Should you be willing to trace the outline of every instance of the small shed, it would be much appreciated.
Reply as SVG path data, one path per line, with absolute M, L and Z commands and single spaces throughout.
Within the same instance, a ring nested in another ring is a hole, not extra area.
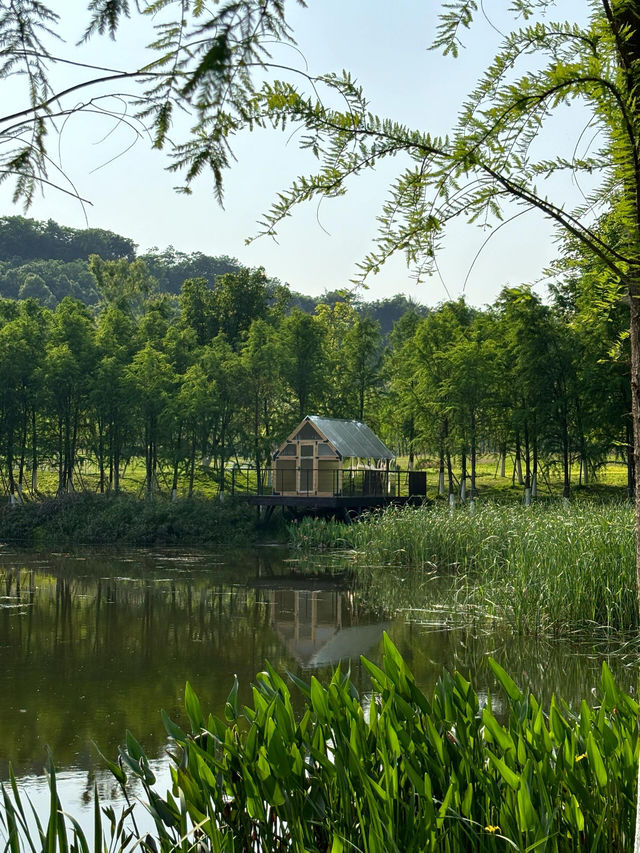
M 358 421 L 329 418 L 311 415 L 305 417 L 302 421 L 273 455 L 273 476 L 272 481 L 274 494 L 334 496 L 343 494 L 345 468 L 349 466 L 351 471 L 355 468 L 363 474 L 364 492 L 379 493 L 388 481 L 389 463 L 395 456 L 367 425 Z

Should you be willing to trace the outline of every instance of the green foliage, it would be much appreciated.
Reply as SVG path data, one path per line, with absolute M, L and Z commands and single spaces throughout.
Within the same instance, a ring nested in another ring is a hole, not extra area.
M 482 700 L 461 673 L 444 673 L 429 696 L 418 688 L 410 668 L 386 635 L 382 668 L 363 658 L 361 663 L 371 677 L 373 691 L 361 698 L 349 678 L 338 669 L 326 686 L 313 677 L 308 684 L 292 676 L 293 689 L 305 702 L 302 715 L 294 714 L 292 690 L 270 665 L 256 677 L 251 705 L 238 706 L 236 680 L 228 696 L 224 720 L 205 713 L 189 684 L 184 692 L 190 734 L 162 714 L 171 745 L 171 790 L 161 795 L 141 744 L 128 732 L 120 753 L 120 766 L 111 765 L 119 785 L 126 790 L 125 776 L 135 779 L 155 826 L 154 836 L 126 838 L 112 817 L 111 830 L 122 847 L 141 843 L 143 849 L 233 851 L 251 850 L 326 853 L 354 850 L 406 853 L 543 849 L 555 853 L 628 851 L 634 831 L 636 774 L 638 757 L 637 702 L 618 688 L 604 663 L 596 707 L 583 703 L 576 714 L 555 696 L 544 710 L 534 696 L 524 694 L 496 661 L 490 660 L 498 691 Z M 5 792 L 2 815 L 11 850 L 22 850 L 27 832 L 21 820 L 23 806 L 16 788 Z M 31 834 L 37 844 L 55 832 L 61 853 L 70 849 L 64 832 L 65 821 L 55 793 L 55 774 L 50 775 L 52 802 L 47 831 Z M 96 798 L 95 849 L 102 848 L 102 818 Z
M 344 523 L 333 520 L 327 520 L 309 516 L 305 516 L 299 521 L 295 521 L 290 524 L 288 530 L 289 545 L 297 549 L 304 550 L 347 547 L 350 540 L 350 528 L 346 527 Z
M 194 498 L 174 501 L 161 497 L 143 501 L 132 495 L 99 495 L 87 492 L 12 507 L 7 505 L 0 508 L 0 540 L 31 546 L 80 543 L 91 544 L 108 544 L 117 543 L 130 545 L 196 543 L 243 543 L 258 538 L 255 514 L 245 503 L 229 498 L 223 502 Z
M 632 507 L 627 504 L 602 504 L 586 501 L 566 507 L 556 504 L 537 504 L 528 508 L 487 503 L 471 508 L 462 506 L 451 512 L 448 507 L 390 509 L 365 516 L 362 522 L 348 526 L 311 519 L 290 529 L 290 539 L 298 547 L 336 547 L 353 549 L 350 562 L 373 605 L 388 611 L 398 609 L 428 610 L 434 603 L 433 574 L 450 579 L 440 601 L 459 620 L 482 624 L 484 620 L 500 620 L 519 633 L 567 636 L 579 630 L 624 632 L 638 629 L 638 612 L 635 585 L 635 549 Z

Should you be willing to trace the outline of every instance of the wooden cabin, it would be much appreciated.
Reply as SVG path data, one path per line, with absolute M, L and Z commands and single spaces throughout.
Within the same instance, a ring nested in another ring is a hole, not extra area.
M 348 493 L 354 482 L 354 470 L 359 474 L 360 494 L 381 495 L 388 489 L 389 477 L 389 463 L 395 456 L 369 427 L 359 421 L 307 416 L 302 421 L 273 455 L 272 474 L 273 495 L 294 496 L 337 496 Z

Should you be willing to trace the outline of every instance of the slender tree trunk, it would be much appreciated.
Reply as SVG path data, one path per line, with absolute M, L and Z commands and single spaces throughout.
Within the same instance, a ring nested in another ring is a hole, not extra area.
M 516 434 L 515 443 L 515 456 L 513 473 L 512 478 L 512 483 L 514 486 L 517 478 L 518 485 L 524 485 L 522 470 L 521 447 L 519 434 Z
M 581 484 L 585 486 L 589 486 L 588 460 L 587 457 L 586 441 L 584 433 L 581 431 L 580 437 L 581 457 Z
M 635 494 L 635 468 L 634 455 L 633 426 L 631 422 L 628 418 L 625 427 L 626 442 L 627 478 L 627 497 L 632 500 Z
M 37 453 L 37 430 L 35 404 L 32 409 L 31 427 L 32 437 L 32 470 L 31 474 L 32 482 L 32 491 L 35 496 L 37 493 L 38 460 Z
M 466 500 L 467 494 L 466 484 L 467 476 L 467 458 L 466 451 L 464 448 L 461 452 L 461 470 L 460 493 L 460 499 L 463 504 Z
M 220 459 L 219 482 L 219 493 L 221 500 L 225 490 L 225 453 L 226 431 L 225 422 L 223 417 L 221 426 L 220 439 Z
M 14 504 L 16 500 L 15 495 L 16 489 L 13 470 L 14 466 L 13 443 L 13 429 L 11 426 L 8 432 L 6 450 L 6 455 L 9 495 L 9 500 L 11 504 Z
M 196 435 L 194 430 L 192 435 L 190 455 L 189 466 L 189 473 L 188 496 L 190 499 L 193 495 L 193 491 L 195 468 L 196 444 Z
M 538 466 L 538 451 L 537 432 L 534 431 L 533 442 L 533 457 L 532 476 L 531 495 L 534 500 L 537 496 L 537 488 Z
M 23 418 L 21 438 L 18 484 L 17 485 L 19 500 L 21 504 L 23 501 L 23 491 L 25 467 L 27 448 L 28 428 L 29 426 L 28 409 L 25 404 L 23 411 Z
M 629 286 L 630 306 L 631 384 L 633 435 L 633 453 L 635 504 L 636 567 L 636 591 L 638 598 L 638 608 L 640 614 L 640 282 L 631 282 Z M 637 787 L 636 828 L 634 848 L 634 853 L 640 853 L 640 763 L 639 761 Z
M 506 463 L 507 449 L 506 442 L 501 445 L 500 450 L 500 477 L 505 478 L 506 476 Z
M 570 496 L 570 470 L 569 447 L 568 420 L 566 409 L 563 409 L 562 430 L 562 444 L 563 466 L 563 497 L 566 501 Z
M 439 453 L 439 466 L 438 489 L 438 495 L 444 495 L 445 491 L 445 458 L 444 449 L 441 442 Z
M 256 399 L 254 410 L 254 451 L 256 467 L 257 490 L 257 494 L 260 494 L 261 470 L 261 463 L 259 441 L 259 401 Z
M 145 426 L 145 456 L 146 478 L 146 494 L 149 499 L 152 493 L 152 478 L 153 474 L 152 457 L 152 450 L 151 427 L 149 421 Z
M 179 461 L 179 452 L 182 439 L 182 425 L 180 425 L 178 433 L 174 457 L 173 474 L 171 495 L 173 500 L 177 500 L 178 473 Z
M 104 493 L 105 489 L 105 477 L 104 454 L 104 426 L 101 417 L 98 421 L 98 449 L 99 471 L 99 489 L 100 493 Z
M 524 442 L 525 476 L 524 481 L 525 489 L 530 489 L 531 483 L 531 457 L 528 421 L 525 420 L 524 427 L 524 436 L 523 434 Z
M 69 470 L 69 475 L 68 482 L 70 491 L 74 491 L 74 481 L 73 483 L 75 463 L 77 452 L 77 444 L 78 428 L 79 414 L 77 406 L 73 418 L 73 426 L 71 436 L 70 447 Z
M 108 476 L 108 487 L 109 491 L 112 491 L 114 486 L 114 469 L 113 465 L 114 457 L 113 428 L 113 424 L 110 422 L 108 433 L 108 467 L 109 471 Z
M 525 505 L 529 507 L 531 500 L 531 455 L 528 420 L 525 420 L 524 427 L 525 462 Z
M 116 494 L 119 492 L 120 486 L 120 453 L 121 449 L 120 440 L 120 434 L 119 427 L 114 424 L 113 429 L 114 433 L 113 438 L 113 487 Z
M 473 500 L 477 496 L 476 483 L 477 444 L 476 437 L 476 422 L 475 411 L 471 411 L 471 473 L 470 496 Z
M 64 447 L 63 424 L 63 418 L 59 415 L 58 422 L 58 494 L 62 494 L 64 487 Z
M 454 497 L 454 487 L 453 472 L 450 452 L 447 439 L 449 434 L 448 419 L 446 417 L 443 425 L 443 436 L 445 447 L 445 453 L 447 470 L 449 502 L 451 504 Z

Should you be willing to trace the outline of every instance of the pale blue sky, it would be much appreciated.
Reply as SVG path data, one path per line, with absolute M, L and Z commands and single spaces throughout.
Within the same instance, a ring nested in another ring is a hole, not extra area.
M 180 181 L 163 170 L 164 157 L 141 140 L 128 150 L 133 133 L 104 118 L 94 117 L 90 120 L 73 118 L 64 129 L 59 148 L 50 150 L 92 205 L 87 211 L 90 226 L 112 230 L 134 239 L 142 250 L 172 244 L 179 250 L 232 255 L 248 266 L 260 265 L 296 290 L 312 295 L 348 285 L 356 264 L 371 247 L 378 213 L 390 181 L 403 164 L 400 159 L 381 164 L 376 171 L 355 180 L 347 197 L 300 209 L 281 227 L 278 242 L 263 238 L 246 247 L 244 239 L 256 233 L 256 221 L 294 176 L 313 170 L 314 160 L 297 149 L 296 140 L 265 131 L 247 135 L 234 145 L 238 161 L 226 177 L 225 210 L 217 205 L 206 177 L 199 181 L 192 196 L 176 195 L 171 188 Z M 457 61 L 427 49 L 435 32 L 437 3 L 420 0 L 397 0 L 392 4 L 378 0 L 311 0 L 306 11 L 291 3 L 291 21 L 310 73 L 349 69 L 369 94 L 372 111 L 444 135 L 453 124 L 459 106 L 497 46 L 497 35 L 482 17 L 466 38 L 468 48 Z M 478 228 L 458 223 L 450 232 L 438 264 L 444 283 L 436 276 L 417 287 L 401 256 L 395 259 L 371 281 L 366 299 L 379 299 L 401 292 L 430 305 L 465 292 L 470 303 L 479 305 L 492 301 L 503 286 L 535 281 L 556 252 L 550 226 L 533 212 L 497 232 L 470 270 L 473 259 L 486 237 Z M 55 8 L 63 18 L 69 41 L 57 51 L 63 55 L 110 66 L 129 67 L 139 63 L 140 49 L 150 38 L 138 23 L 124 31 L 116 44 L 97 38 L 85 49 L 74 48 L 84 23 L 83 0 L 56 0 Z M 52 218 L 68 226 L 85 227 L 84 213 L 78 203 L 52 191 L 34 203 L 27 216 Z M 576 128 L 575 120 L 556 124 L 549 144 L 567 142 Z M 559 5 L 567 16 L 575 9 L 584 15 L 584 4 L 576 0 L 564 0 Z M 11 205 L 9 191 L 0 193 L 3 214 L 23 212 Z M 300 65 L 301 57 L 288 49 L 277 57 Z M 505 26 L 500 11 L 492 23 Z M 503 10 L 509 3 L 494 3 Z M 14 89 L 9 94 L 20 104 Z

